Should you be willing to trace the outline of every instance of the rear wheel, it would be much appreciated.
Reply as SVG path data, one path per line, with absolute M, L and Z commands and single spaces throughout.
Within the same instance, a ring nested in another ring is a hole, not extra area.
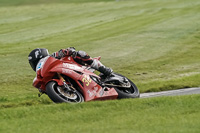
M 131 87 L 130 88 L 116 87 L 115 88 L 116 92 L 117 90 L 118 95 L 118 99 L 127 98 L 139 98 L 140 96 L 140 95 L 139 91 L 137 87 L 131 80 L 127 78 L 131 85 Z M 120 74 L 116 74 L 118 75 L 126 78 L 126 77 Z
M 75 92 L 73 91 L 74 92 L 70 91 L 72 92 L 67 91 L 62 87 L 58 85 L 55 81 L 50 81 L 46 86 L 46 90 L 47 94 L 52 101 L 56 103 L 60 103 L 64 102 L 71 103 L 79 103 L 84 102 L 84 99 L 81 93 L 76 90 Z

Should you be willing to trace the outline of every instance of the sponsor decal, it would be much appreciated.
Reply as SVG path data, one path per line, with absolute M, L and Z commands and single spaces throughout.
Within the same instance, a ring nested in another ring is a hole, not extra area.
M 94 87 L 94 90 L 92 91 L 88 90 L 87 92 L 89 95 L 89 97 L 96 96 L 98 88 L 99 87 Z
M 63 67 L 66 67 L 70 69 L 79 70 L 82 68 L 80 67 L 72 64 L 64 63 L 63 62 Z
M 102 97 L 104 93 L 104 89 L 101 89 L 101 91 L 99 93 L 100 96 Z
M 42 67 L 43 63 L 44 62 L 40 62 L 37 66 L 36 70 L 38 70 Z
M 35 57 L 36 59 L 39 54 L 39 51 L 36 51 L 35 53 Z
M 72 71 L 67 69 L 62 69 L 62 73 L 68 74 L 72 74 Z
M 36 71 L 37 71 L 42 68 L 46 61 L 49 57 L 49 56 L 46 57 L 40 60 L 37 66 L 36 67 Z
M 90 90 L 89 90 L 86 92 L 90 95 L 88 96 L 91 97 L 95 94 L 91 92 L 90 91 Z
M 82 79 L 82 81 L 87 85 L 85 86 L 89 86 L 91 82 L 92 81 L 90 77 L 86 75 L 85 74 L 83 78 Z M 98 88 L 97 87 L 97 89 L 98 89 Z
M 29 55 L 28 60 L 31 60 L 33 58 L 30 56 Z
M 88 90 L 87 92 L 89 95 L 89 97 L 92 97 L 97 95 L 98 94 L 100 95 L 101 97 L 105 94 L 108 94 L 103 92 L 105 92 L 104 89 L 101 89 L 99 92 L 99 93 L 98 92 L 99 88 L 98 87 L 94 87 L 94 90 L 90 91 L 92 90 Z
M 98 89 L 98 87 L 94 87 L 94 91 L 97 91 Z

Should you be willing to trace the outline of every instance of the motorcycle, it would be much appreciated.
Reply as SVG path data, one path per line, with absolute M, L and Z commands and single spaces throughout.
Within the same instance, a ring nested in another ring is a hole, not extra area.
M 59 59 L 49 56 L 41 60 L 40 60 L 37 66 L 36 70 L 37 75 L 33 82 L 33 86 L 37 88 L 40 92 L 40 95 L 46 93 L 53 102 L 58 103 L 66 102 L 69 103 L 78 103 L 90 101 L 101 100 L 117 99 L 128 98 L 138 98 L 140 95 L 139 91 L 135 84 L 130 80 L 124 76 L 120 74 L 114 73 L 107 77 L 101 73 L 98 75 L 94 73 L 95 70 L 89 67 L 81 65 L 75 62 L 73 58 L 70 56 Z M 101 56 L 94 59 L 100 60 Z

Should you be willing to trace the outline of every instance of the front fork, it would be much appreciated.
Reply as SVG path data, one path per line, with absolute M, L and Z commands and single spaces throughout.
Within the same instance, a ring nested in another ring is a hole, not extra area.
M 75 92 L 76 90 L 72 85 L 70 86 L 67 84 L 65 80 L 60 73 L 57 73 L 59 78 L 62 80 L 64 89 L 67 89 L 65 90 Z
M 64 90 L 71 92 L 76 92 L 76 90 L 72 85 L 70 86 L 67 84 L 65 80 L 60 73 L 57 73 L 57 74 L 59 78 L 59 80 L 57 80 L 53 79 L 59 84 L 60 84 L 60 86 L 62 86 Z M 42 97 L 40 96 L 46 92 L 43 92 L 40 88 L 39 90 L 38 97 Z M 63 85 L 61 85 L 61 84 L 62 84 Z

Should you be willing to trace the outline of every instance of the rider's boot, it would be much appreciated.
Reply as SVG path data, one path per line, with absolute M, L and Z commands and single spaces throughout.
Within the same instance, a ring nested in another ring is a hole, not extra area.
M 99 60 L 95 59 L 94 58 L 92 65 L 91 63 L 91 67 L 95 69 L 96 70 L 97 70 L 105 75 L 106 77 L 111 75 L 113 71 L 112 69 L 104 66 Z
M 99 68 L 99 72 L 103 73 L 106 77 L 108 76 L 112 76 L 111 75 L 113 71 L 112 69 L 104 66 L 100 66 Z

